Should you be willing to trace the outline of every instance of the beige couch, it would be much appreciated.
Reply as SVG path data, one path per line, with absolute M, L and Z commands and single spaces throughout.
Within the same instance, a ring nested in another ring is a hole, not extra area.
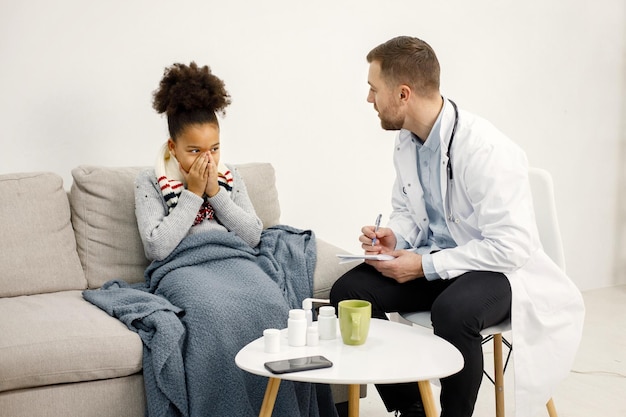
M 141 168 L 112 168 L 81 166 L 72 171 L 74 181 L 68 194 L 59 175 L 51 173 L 25 173 L 0 175 L 0 229 L 2 233 L 0 259 L 0 416 L 15 417 L 59 416 L 140 417 L 144 415 L 145 401 L 142 373 L 142 344 L 140 338 L 123 324 L 83 299 L 81 292 L 87 288 L 97 288 L 110 279 L 121 278 L 130 282 L 139 282 L 148 263 L 144 256 L 134 214 L 134 178 Z M 266 228 L 279 223 L 280 211 L 273 167 L 265 162 L 238 165 L 258 214 Z M 334 281 L 352 265 L 340 265 L 335 255 L 343 250 L 317 239 L 318 258 L 315 276 L 315 297 L 326 298 Z

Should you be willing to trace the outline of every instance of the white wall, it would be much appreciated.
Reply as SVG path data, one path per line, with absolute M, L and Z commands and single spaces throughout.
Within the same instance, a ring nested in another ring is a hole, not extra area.
M 70 169 L 80 164 L 119 165 L 151 165 L 158 145 L 167 137 L 165 121 L 151 109 L 151 92 L 156 88 L 164 67 L 176 62 L 207 64 L 225 81 L 234 101 L 222 123 L 223 160 L 229 162 L 271 161 L 277 170 L 284 223 L 314 229 L 319 236 L 352 251 L 360 251 L 356 240 L 361 225 L 371 223 L 380 211 L 387 217 L 392 176 L 391 152 L 393 133 L 381 131 L 375 112 L 365 100 L 367 91 L 365 54 L 374 46 L 398 34 L 420 36 L 437 50 L 442 66 L 442 91 L 463 107 L 489 119 L 526 149 L 531 163 L 553 171 L 569 273 L 582 290 L 626 283 L 614 270 L 624 250 L 615 247 L 617 239 L 619 152 L 624 135 L 626 52 L 626 7 L 623 0 L 480 1 L 360 1 L 322 0 L 217 1 L 111 0 L 105 2 L 25 0 L 18 2 L 3 0 L 0 7 L 0 115 L 1 127 L 0 173 L 48 170 L 62 174 L 68 189 L 71 183 Z

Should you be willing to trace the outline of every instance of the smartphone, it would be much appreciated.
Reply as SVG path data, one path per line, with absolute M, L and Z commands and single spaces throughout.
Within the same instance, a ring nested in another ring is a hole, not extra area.
M 280 374 L 301 371 L 332 367 L 332 362 L 323 356 L 318 355 L 316 356 L 303 357 L 276 361 L 266 362 L 264 365 L 266 369 L 275 374 Z

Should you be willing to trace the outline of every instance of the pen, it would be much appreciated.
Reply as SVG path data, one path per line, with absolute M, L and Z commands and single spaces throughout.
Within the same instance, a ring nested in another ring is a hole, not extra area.
M 379 214 L 376 219 L 375 224 L 375 228 L 374 232 L 376 233 L 378 230 L 380 225 L 382 214 Z M 375 244 L 377 239 L 374 237 L 371 244 L 373 247 Z

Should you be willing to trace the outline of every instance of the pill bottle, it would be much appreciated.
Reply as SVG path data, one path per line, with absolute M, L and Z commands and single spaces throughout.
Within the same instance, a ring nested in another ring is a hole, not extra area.
M 335 310 L 333 306 L 324 306 L 319 309 L 318 324 L 319 338 L 322 340 L 331 340 L 336 338 L 337 320 L 335 313 Z
M 307 325 L 308 327 L 312 326 L 313 319 L 312 318 L 312 300 L 309 298 L 302 300 L 302 307 L 305 312 L 305 317 L 307 321 Z
M 318 346 L 319 344 L 319 337 L 318 328 L 314 326 L 312 326 L 307 328 L 306 338 L 307 340 L 306 342 L 307 346 Z
M 263 333 L 264 343 L 264 351 L 267 353 L 278 353 L 280 350 L 280 332 L 278 329 L 274 329 L 270 328 L 271 329 L 265 329 Z
M 289 311 L 288 326 L 288 342 L 289 346 L 306 346 L 306 337 L 307 323 L 305 313 L 305 311 L 301 309 L 293 309 Z

